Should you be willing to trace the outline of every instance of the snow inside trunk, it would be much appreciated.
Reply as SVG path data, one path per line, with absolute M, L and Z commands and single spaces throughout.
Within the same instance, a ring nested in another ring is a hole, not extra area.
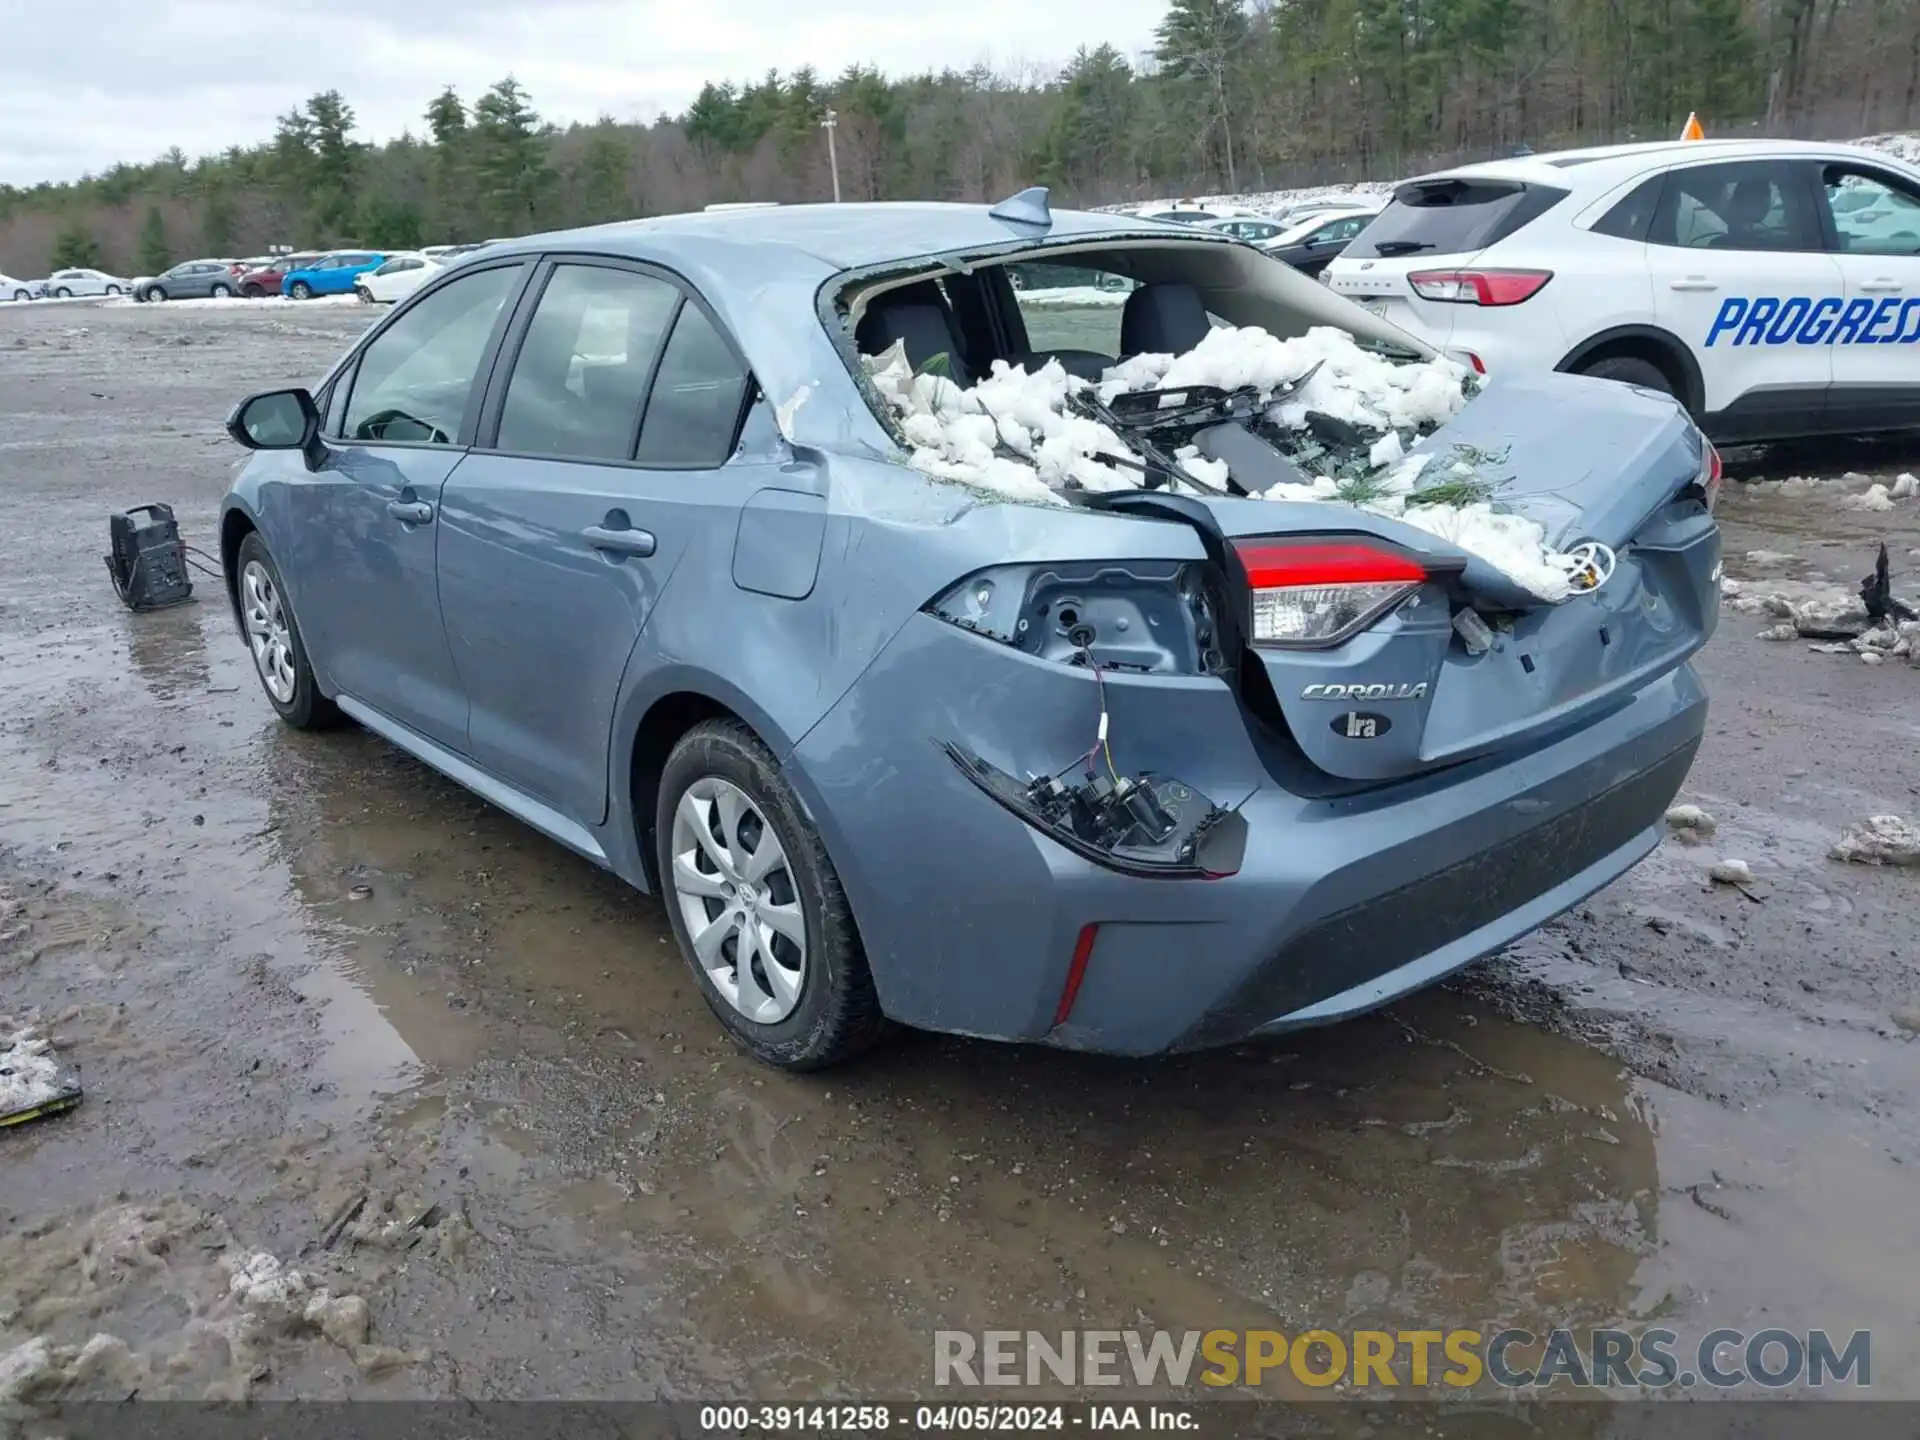
M 995 360 L 991 374 L 965 389 L 930 365 L 916 375 L 901 344 L 863 360 L 910 450 L 909 464 L 924 473 L 1032 504 L 1065 504 L 1061 490 L 1107 491 L 1139 487 L 1146 458 L 1113 428 L 1086 413 L 1125 395 L 1198 386 L 1257 393 L 1264 437 L 1302 473 L 1299 482 L 1262 486 L 1188 445 L 1177 450 L 1174 486 L 1217 495 L 1230 483 L 1267 499 L 1344 505 L 1414 525 L 1487 562 L 1543 602 L 1566 599 L 1584 560 L 1551 549 L 1540 524 L 1499 508 L 1495 480 L 1481 473 L 1494 457 L 1439 451 L 1407 452 L 1461 411 L 1472 393 L 1466 368 L 1443 357 L 1400 362 L 1366 350 L 1343 330 L 1325 326 L 1284 341 L 1259 328 L 1222 325 L 1184 355 L 1139 355 L 1111 366 L 1097 383 L 1070 375 L 1053 359 L 1032 373 Z

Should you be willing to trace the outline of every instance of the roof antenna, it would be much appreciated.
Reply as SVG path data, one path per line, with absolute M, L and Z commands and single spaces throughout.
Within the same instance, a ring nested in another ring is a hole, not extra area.
M 989 213 L 991 217 L 1006 222 L 1050 228 L 1052 221 L 1048 200 L 1048 189 L 1043 186 L 1034 186 L 1023 190 L 992 208 Z

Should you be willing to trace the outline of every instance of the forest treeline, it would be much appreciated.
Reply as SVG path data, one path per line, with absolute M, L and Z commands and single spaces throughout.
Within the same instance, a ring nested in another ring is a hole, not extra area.
M 1435 164 L 1569 144 L 1670 136 L 1696 110 L 1714 133 L 1848 137 L 1920 123 L 1920 0 L 1172 0 L 1149 53 L 1131 57 L 1091 42 L 1063 67 L 1006 74 L 983 67 L 893 77 L 862 66 L 828 78 L 808 69 L 706 86 L 684 113 L 650 123 L 550 124 L 512 77 L 471 98 L 446 89 L 425 104 L 417 130 L 378 145 L 358 137 L 350 99 L 332 91 L 312 96 L 257 144 L 195 159 L 178 151 L 64 184 L 0 188 L 0 269 L 29 276 L 66 263 L 151 273 L 182 257 L 255 253 L 271 244 L 399 247 L 477 239 L 743 200 L 820 201 L 833 193 L 822 121 L 831 110 L 843 198 L 991 200 L 1035 182 L 1078 204 L 1398 176 Z

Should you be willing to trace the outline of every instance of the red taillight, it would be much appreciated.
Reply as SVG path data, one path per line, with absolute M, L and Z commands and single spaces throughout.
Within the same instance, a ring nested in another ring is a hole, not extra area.
M 1553 272 L 1537 270 L 1477 269 L 1415 272 L 1408 276 L 1409 283 L 1417 295 L 1430 301 L 1495 307 L 1518 304 L 1532 297 L 1552 278 Z
M 1702 441 L 1703 451 L 1701 470 L 1701 484 L 1708 513 L 1713 514 L 1724 485 L 1724 474 L 1722 457 L 1715 446 L 1703 437 Z
M 1240 539 L 1234 545 L 1254 589 L 1296 586 L 1393 582 L 1423 582 L 1427 576 L 1426 568 L 1409 556 L 1360 542 L 1314 542 L 1292 543 Z
M 1484 362 L 1476 352 L 1467 351 L 1466 357 L 1474 373 L 1483 376 L 1488 373 Z
M 1429 578 L 1428 568 L 1407 553 L 1363 541 L 1282 541 L 1255 539 L 1234 541 L 1251 593 L 1249 636 L 1255 645 L 1319 647 L 1335 644 L 1374 622 Z
M 1065 1022 L 1070 1015 L 1083 981 L 1097 935 L 1098 925 L 1094 922 L 1083 927 L 1078 936 L 1072 956 L 1069 969 L 1057 1007 L 1053 1024 L 1057 1026 Z

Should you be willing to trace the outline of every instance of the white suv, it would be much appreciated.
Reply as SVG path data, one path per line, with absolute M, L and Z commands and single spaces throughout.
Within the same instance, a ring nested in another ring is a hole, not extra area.
M 1584 373 L 1658 389 L 1679 397 L 1714 441 L 1734 443 L 1800 436 L 1920 427 L 1920 170 L 1873 151 L 1842 145 L 1777 141 L 1697 141 L 1576 150 L 1469 166 L 1404 182 L 1385 209 L 1327 269 L 1327 284 L 1483 373 L 1536 367 Z

